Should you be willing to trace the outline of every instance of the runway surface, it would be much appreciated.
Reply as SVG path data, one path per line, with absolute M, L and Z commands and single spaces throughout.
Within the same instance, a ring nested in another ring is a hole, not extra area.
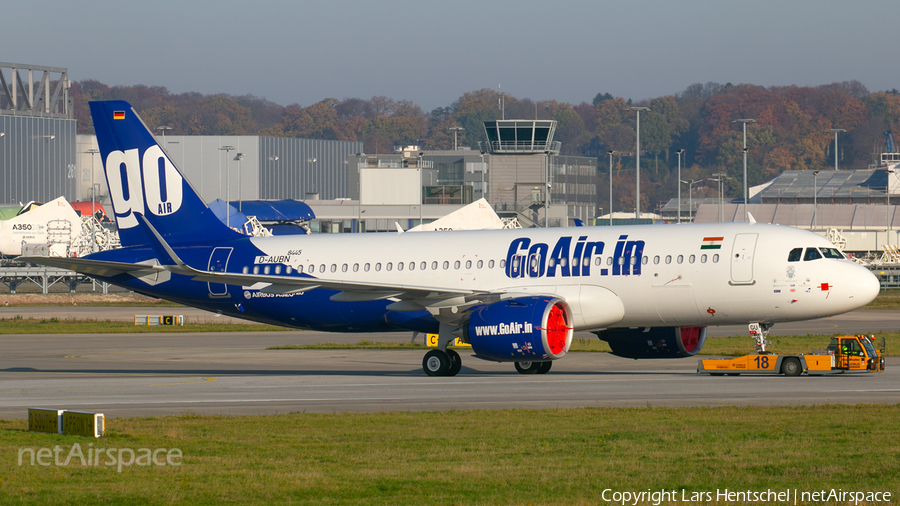
M 536 376 L 516 374 L 512 365 L 480 361 L 463 352 L 463 369 L 458 377 L 428 378 L 421 370 L 422 350 L 266 350 L 270 346 L 324 342 L 356 342 L 361 339 L 403 341 L 411 334 L 372 335 L 285 331 L 248 333 L 0 335 L 0 418 L 25 418 L 27 407 L 53 407 L 103 412 L 110 417 L 192 413 L 247 414 L 306 412 L 624 406 L 805 405 L 831 403 L 900 403 L 900 359 L 889 358 L 884 374 L 787 378 L 779 376 L 710 377 L 696 374 L 697 358 L 633 361 L 601 353 L 572 353 L 555 363 L 549 375 Z M 893 311 L 860 311 L 838 317 L 782 327 L 799 326 L 785 333 L 856 333 L 896 329 L 900 314 Z M 84 308 L 83 316 L 97 310 L 133 315 L 141 313 L 134 308 Z M 0 317 L 37 310 L 61 308 L 3 308 Z M 746 329 L 710 329 L 714 335 L 744 334 Z M 189 314 L 187 309 L 172 314 Z

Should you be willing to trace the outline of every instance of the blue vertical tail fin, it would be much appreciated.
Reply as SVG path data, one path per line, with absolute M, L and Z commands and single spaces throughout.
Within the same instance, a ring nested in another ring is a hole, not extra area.
M 97 101 L 89 104 L 122 246 L 133 246 L 153 243 L 135 215 L 141 214 L 170 244 L 192 242 L 218 242 L 243 236 L 230 229 L 216 217 L 159 145 L 153 135 L 130 105 L 124 101 Z

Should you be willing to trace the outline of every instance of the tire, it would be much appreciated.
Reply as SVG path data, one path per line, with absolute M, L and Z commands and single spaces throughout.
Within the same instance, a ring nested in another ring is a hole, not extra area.
M 799 376 L 802 372 L 800 361 L 796 358 L 785 358 L 782 364 L 782 373 L 786 376 L 794 377 Z
M 461 357 L 456 351 L 451 349 L 447 349 L 446 352 L 450 360 L 451 364 L 448 371 L 447 376 L 455 376 L 460 372 L 461 368 Z
M 537 372 L 537 374 L 545 374 L 549 372 L 552 366 L 553 362 L 551 361 L 545 361 L 547 362 L 542 362 L 540 367 Z
M 536 374 L 541 367 L 541 363 L 537 362 L 525 361 L 520 362 L 515 362 L 515 367 L 518 372 L 522 374 Z
M 711 376 L 723 376 L 726 374 L 724 373 L 710 373 Z
M 450 357 L 444 351 L 438 350 L 431 350 L 423 357 L 423 369 L 428 376 L 447 376 L 451 366 Z

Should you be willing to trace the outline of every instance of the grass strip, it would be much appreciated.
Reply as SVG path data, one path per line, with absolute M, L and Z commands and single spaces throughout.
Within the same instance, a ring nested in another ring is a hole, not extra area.
M 182 326 L 136 325 L 132 322 L 124 321 L 84 319 L 60 319 L 56 318 L 44 319 L 25 318 L 17 317 L 0 319 L 0 334 L 31 334 L 120 333 L 173 333 L 196 332 L 252 332 L 283 331 L 291 329 L 269 325 L 257 324 L 225 323 L 187 323 Z
M 609 503 L 602 500 L 603 491 L 675 491 L 677 499 L 662 504 L 682 504 L 682 493 L 734 491 L 796 490 L 803 492 L 826 490 L 900 492 L 900 405 L 821 406 L 805 407 L 589 408 L 575 409 L 309 414 L 262 416 L 185 416 L 107 420 L 109 435 L 99 440 L 26 432 L 23 420 L 0 421 L 0 492 L 6 504 L 181 504 L 200 505 L 247 504 L 340 505 L 505 504 L 579 505 Z M 183 454 L 180 466 L 130 466 L 117 473 L 116 467 L 83 465 L 76 459 L 66 466 L 17 465 L 20 448 L 61 448 L 63 460 L 76 442 L 83 448 L 180 449 Z M 749 504 L 753 502 L 715 500 L 706 503 Z
M 896 289 L 892 289 L 888 290 L 882 290 L 876 298 L 866 306 L 861 309 L 869 310 L 896 310 L 900 309 L 900 290 Z

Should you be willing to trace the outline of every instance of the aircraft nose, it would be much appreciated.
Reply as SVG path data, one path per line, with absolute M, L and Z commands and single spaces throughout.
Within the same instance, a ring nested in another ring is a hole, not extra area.
M 877 277 L 870 271 L 866 268 L 860 265 L 854 265 L 853 273 L 851 271 L 851 277 L 853 288 L 851 297 L 855 305 L 862 307 L 873 301 L 880 291 L 880 283 Z

